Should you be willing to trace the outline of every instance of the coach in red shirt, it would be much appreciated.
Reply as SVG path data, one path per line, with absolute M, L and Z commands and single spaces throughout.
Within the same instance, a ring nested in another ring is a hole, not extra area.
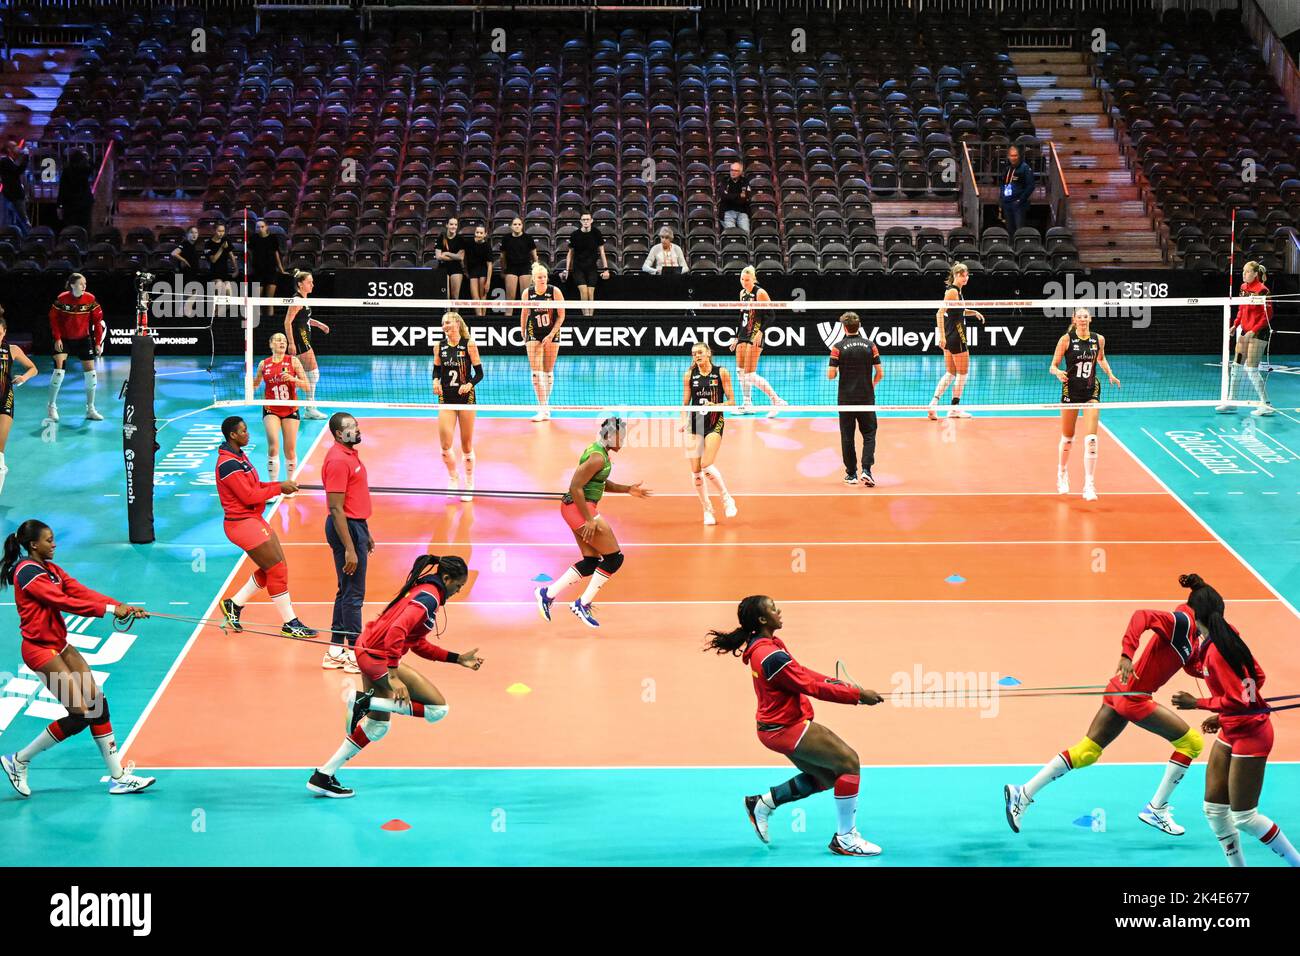
M 338 585 L 333 607 L 332 647 L 326 652 L 322 667 L 358 672 L 353 648 L 362 629 L 362 618 L 368 557 L 375 547 L 367 522 L 372 510 L 366 469 L 357 452 L 361 439 L 361 430 L 356 419 L 343 411 L 330 417 L 329 426 L 335 442 L 327 454 L 321 471 L 329 512 L 326 519 L 325 534 L 333 554 Z

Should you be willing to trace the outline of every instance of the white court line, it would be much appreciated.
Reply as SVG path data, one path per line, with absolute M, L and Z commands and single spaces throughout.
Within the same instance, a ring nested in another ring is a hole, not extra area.
M 1295 459 L 1300 460 L 1300 454 L 1298 454 L 1292 449 L 1261 428 L 1257 426 L 1256 432 L 1264 436 L 1284 450 L 1292 455 Z
M 1274 474 L 1266 469 L 1262 463 L 1246 451 L 1244 447 L 1237 442 L 1235 436 L 1241 433 L 1230 433 L 1209 428 L 1210 432 L 1217 435 L 1231 445 L 1236 451 L 1247 459 L 1247 461 L 1255 465 L 1270 478 L 1277 478 Z
M 1237 552 L 1204 520 L 1151 469 L 1124 444 L 1113 431 L 1103 423 L 1102 426 L 1117 445 L 1121 448 L 1144 470 L 1195 520 L 1209 533 L 1271 593 L 1299 619 L 1300 611 L 1267 581 L 1260 572 Z
M 773 763 L 765 765 L 619 765 L 615 764 L 597 765 L 457 766 L 395 766 L 349 765 L 347 769 L 349 774 L 360 771 L 423 771 L 446 772 L 488 771 L 565 771 L 596 772 L 614 770 L 634 771 L 685 770 L 713 771 L 720 770 L 743 770 L 770 771 L 775 767 L 788 767 L 788 764 Z M 987 763 L 886 764 L 863 764 L 864 775 L 873 771 L 897 769 L 988 769 L 996 767 L 1041 767 L 1041 763 Z M 302 765 L 284 766 L 277 765 L 259 766 L 168 766 L 151 764 L 149 770 L 214 772 L 235 771 L 284 771 L 305 772 Z M 1167 762 L 1108 760 L 1101 766 L 1165 766 Z M 1269 765 L 1293 765 L 1300 762 L 1293 760 L 1275 760 L 1270 758 Z
M 1184 462 L 1144 427 L 1140 430 L 1161 448 L 1172 458 L 1186 470 L 1199 480 L 1201 476 Z M 1128 453 L 1133 457 L 1131 452 Z M 1107 429 L 1108 433 L 1111 430 Z
M 170 667 L 119 749 L 121 753 L 125 754 L 142 728 L 206 624 L 195 624 L 190 636 Z M 201 616 L 204 620 L 212 618 L 223 593 L 231 584 L 243 563 L 242 555 L 236 561 L 224 582 L 214 595 L 206 610 Z M 321 430 L 315 437 L 301 461 L 308 461 L 325 435 L 325 430 Z M 275 500 L 270 511 L 266 516 L 268 521 L 285 499 L 281 496 Z
M 958 546 L 964 547 L 1003 546 L 1086 545 L 1211 545 L 1219 543 L 1212 538 L 1183 540 L 1115 540 L 1093 539 L 1063 540 L 949 541 L 839 541 L 735 542 L 619 542 L 620 548 L 741 548 L 838 547 L 879 546 L 883 547 Z M 438 543 L 438 547 L 495 548 L 574 548 L 574 542 L 461 542 Z M 375 542 L 376 547 L 431 547 L 428 539 L 420 541 L 385 541 Z M 328 541 L 303 541 L 299 542 L 281 542 L 284 547 L 329 548 Z M 182 546 L 186 548 L 216 548 L 214 544 L 195 544 Z

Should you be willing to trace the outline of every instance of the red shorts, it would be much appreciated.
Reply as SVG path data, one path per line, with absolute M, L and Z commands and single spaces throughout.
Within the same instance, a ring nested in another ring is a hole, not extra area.
M 794 752 L 810 725 L 811 720 L 804 720 L 777 730 L 771 731 L 758 730 L 758 737 L 761 743 L 769 749 L 787 756 Z
M 61 641 L 58 646 L 52 646 L 23 639 L 21 643 L 21 655 L 24 663 L 31 669 L 38 672 L 47 665 L 55 657 L 61 654 L 68 645 L 65 639 Z
M 1103 702 L 1129 721 L 1138 722 L 1150 716 L 1159 706 L 1152 696 L 1103 696 Z M 1120 677 L 1114 676 L 1106 686 L 1106 691 L 1122 691 L 1130 689 L 1123 686 L 1120 682 Z
M 363 675 L 373 682 L 378 681 L 388 673 L 388 655 L 386 650 L 368 647 L 359 640 L 355 646 L 354 651 L 358 667 Z
M 1222 725 L 1219 735 L 1220 742 L 1229 746 L 1234 756 L 1251 757 L 1268 757 L 1274 741 L 1274 732 L 1271 720 L 1267 718 L 1259 722 L 1251 722 L 1231 728 Z
M 572 531 L 578 532 L 585 523 L 576 503 L 564 503 L 561 507 L 561 516 Z M 596 502 L 587 501 L 589 512 L 594 516 L 598 514 L 598 507 Z
M 227 519 L 223 524 L 223 529 L 228 539 L 234 544 L 246 552 L 253 550 L 271 538 L 273 533 L 269 525 L 262 517 L 258 516 L 231 521 Z

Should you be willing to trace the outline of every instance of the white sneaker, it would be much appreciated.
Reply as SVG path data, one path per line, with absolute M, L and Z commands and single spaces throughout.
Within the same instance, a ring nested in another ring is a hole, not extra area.
M 766 844 L 770 843 L 769 834 L 769 818 L 773 810 L 761 796 L 746 796 L 745 803 L 747 814 L 761 841 Z
M 0 755 L 0 768 L 16 791 L 23 797 L 29 797 L 31 793 L 27 780 L 28 764 L 18 761 L 15 754 Z
M 136 793 L 149 788 L 156 782 L 156 778 L 134 775 L 134 765 L 130 764 L 121 777 L 110 781 L 109 793 L 113 795 Z
M 740 415 L 749 415 L 754 414 L 754 408 L 750 404 L 745 404 L 735 410 L 735 414 Z
M 545 412 L 543 409 L 539 409 L 534 416 L 531 417 L 530 421 L 536 423 L 545 421 L 547 417 Z
M 325 652 L 323 656 L 321 665 L 323 669 L 346 669 L 347 661 L 347 652 L 340 644 L 337 654 L 332 647 Z
M 1004 797 L 1006 817 L 1008 823 L 1013 832 L 1019 833 L 1021 820 L 1025 811 L 1032 801 L 1024 796 L 1022 787 L 1015 785 L 1004 785 Z
M 1236 414 L 1237 409 L 1236 406 L 1226 404 L 1222 404 L 1215 407 L 1215 411 L 1220 414 Z
M 1083 501 L 1095 501 L 1098 499 L 1098 495 L 1092 482 L 1086 482 L 1082 494 Z
M 93 421 L 102 421 L 103 417 L 94 406 L 88 406 L 86 410 L 86 420 Z
M 345 673 L 352 674 L 359 674 L 360 670 L 356 659 L 354 650 L 350 649 L 345 652 L 343 669 Z
M 788 402 L 782 398 L 777 398 L 774 404 L 770 409 L 766 416 L 769 420 L 776 417 L 780 414 L 781 407 L 787 406 Z
M 947 414 L 948 418 L 968 419 L 972 417 L 970 413 L 966 411 L 959 406 L 951 406 Z
M 54 422 L 59 422 L 60 419 L 57 405 L 53 404 L 47 404 L 47 419 Z
M 830 843 L 829 848 L 832 852 L 841 855 L 860 857 L 870 857 L 882 854 L 882 848 L 863 838 L 855 827 L 849 834 L 836 834 Z
M 1275 415 L 1275 410 L 1269 403 L 1252 409 L 1251 415 L 1255 417 L 1265 417 Z
M 1149 802 L 1139 814 L 1139 820 L 1168 834 L 1176 836 L 1185 834 L 1185 828 L 1175 822 L 1171 813 L 1172 808 L 1167 805 L 1162 808 L 1155 808 Z
M 717 524 L 716 518 L 712 509 L 704 510 L 703 519 L 703 524 L 706 526 L 713 526 Z
M 325 420 L 328 416 L 321 412 L 316 407 L 310 407 L 305 410 L 302 415 L 302 419 L 313 420 Z
M 931 400 L 927 409 L 927 416 L 929 421 L 938 421 L 939 419 L 937 412 L 937 400 Z
M 727 494 L 723 499 L 724 513 L 725 517 L 730 518 L 736 517 L 738 510 L 734 498 Z
M 1068 471 L 1058 470 L 1057 485 L 1058 494 L 1069 494 L 1069 476 Z
M 464 484 L 464 490 L 471 493 L 474 489 L 474 479 L 466 477 Z M 460 500 L 463 502 L 472 502 L 475 497 L 471 494 L 462 494 Z

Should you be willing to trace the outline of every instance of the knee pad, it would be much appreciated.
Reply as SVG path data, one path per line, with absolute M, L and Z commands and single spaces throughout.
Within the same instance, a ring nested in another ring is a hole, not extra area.
M 600 562 L 600 558 L 592 556 L 585 556 L 573 565 L 573 569 L 582 577 L 589 577 L 597 568 Z
M 1068 448 L 1072 446 L 1074 439 L 1073 437 L 1066 437 L 1062 436 L 1060 440 L 1060 446 L 1064 448 Z
M 704 472 L 693 472 L 693 479 L 694 483 L 697 487 L 703 484 L 704 478 Z
M 1066 751 L 1073 769 L 1078 769 L 1092 765 L 1099 759 L 1102 753 L 1102 748 L 1089 738 L 1085 737 Z
M 1238 830 L 1267 842 L 1270 832 L 1276 828 L 1274 823 L 1268 818 L 1259 814 L 1256 807 L 1247 810 L 1231 812 L 1233 822 Z
M 1203 806 L 1203 812 L 1211 829 L 1216 835 L 1220 835 L 1221 831 L 1229 831 L 1236 828 L 1232 821 L 1230 806 L 1226 804 L 1221 804 L 1204 801 Z
M 88 726 L 88 722 L 83 715 L 70 713 L 53 722 L 53 726 L 58 728 L 58 734 L 52 733 L 57 739 L 63 740 L 82 732 Z
M 600 560 L 600 570 L 609 577 L 616 573 L 623 563 L 624 559 L 624 554 L 620 551 L 616 551 L 602 556 Z
M 1204 748 L 1204 740 L 1200 732 L 1193 728 L 1189 728 L 1188 732 L 1177 740 L 1172 742 L 1175 751 L 1187 757 L 1190 761 L 1194 761 Z
M 716 465 L 710 465 L 703 469 L 701 473 L 702 474 L 716 480 L 720 478 L 720 473 Z
M 450 468 L 455 466 L 455 454 L 453 448 L 442 449 L 442 461 Z
M 360 722 L 359 727 L 371 743 L 377 742 L 385 736 L 389 731 L 390 725 L 390 721 L 381 721 L 370 717 L 366 717 Z
M 1096 435 L 1087 435 L 1084 440 L 1085 446 L 1085 456 L 1095 458 L 1098 454 L 1098 439 Z
M 425 705 L 424 718 L 428 723 L 435 723 L 445 718 L 449 711 L 449 705 Z
M 266 589 L 268 578 L 267 572 L 259 568 L 253 573 L 253 580 L 259 589 Z
M 90 712 L 84 717 L 96 736 L 100 736 L 106 733 L 111 733 L 110 713 L 107 699 L 101 692 L 96 698 L 94 704 L 89 708 Z
M 289 592 L 287 564 L 282 560 L 266 570 L 266 585 L 269 595 L 274 598 Z

